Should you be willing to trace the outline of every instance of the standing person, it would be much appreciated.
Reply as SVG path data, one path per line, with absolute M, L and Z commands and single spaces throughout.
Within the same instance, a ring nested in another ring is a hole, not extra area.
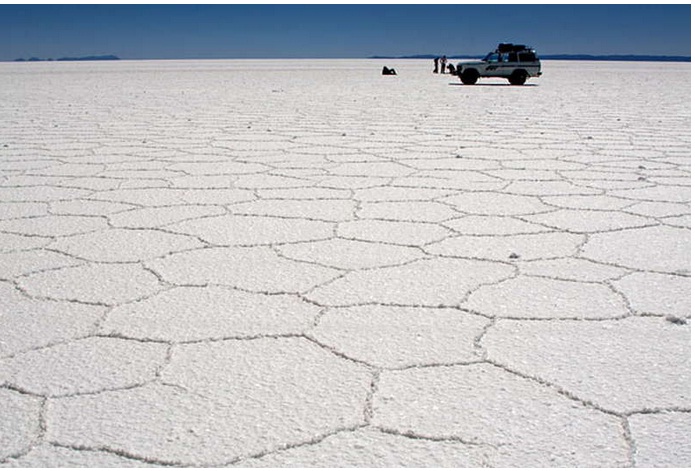
M 441 67 L 440 72 L 442 74 L 444 74 L 446 72 L 446 68 L 447 60 L 446 56 L 442 56 L 442 57 L 440 60 Z
M 439 62 L 439 58 L 434 58 L 434 69 L 433 73 L 437 73 L 438 71 Z

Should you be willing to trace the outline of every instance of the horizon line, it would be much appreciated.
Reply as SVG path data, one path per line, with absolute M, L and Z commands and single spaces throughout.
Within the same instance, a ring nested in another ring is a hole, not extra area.
M 284 57 L 211 57 L 207 58 L 195 57 L 161 58 L 123 58 L 111 53 L 101 55 L 75 56 L 63 56 L 56 58 L 39 58 L 32 55 L 28 58 L 0 59 L 0 62 L 70 62 L 89 61 L 100 62 L 117 61 L 180 60 L 383 60 L 387 59 L 402 60 L 430 60 L 443 56 L 434 54 L 386 55 L 374 55 L 366 57 L 312 57 L 308 56 Z M 553 54 L 537 55 L 542 60 L 575 60 L 598 61 L 632 61 L 691 62 L 691 56 L 656 54 L 589 54 L 579 53 L 577 54 Z M 483 57 L 487 54 L 454 54 L 445 56 L 451 59 L 474 59 Z

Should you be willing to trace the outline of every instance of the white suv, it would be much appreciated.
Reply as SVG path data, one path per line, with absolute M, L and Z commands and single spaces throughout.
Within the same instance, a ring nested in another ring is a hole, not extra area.
M 456 73 L 465 85 L 474 85 L 480 77 L 498 77 L 505 78 L 513 85 L 523 85 L 529 77 L 537 77 L 542 74 L 540 61 L 533 49 L 524 45 L 516 45 L 508 43 L 501 43 L 495 51 L 488 54 L 483 60 L 467 61 L 458 63 L 456 67 Z

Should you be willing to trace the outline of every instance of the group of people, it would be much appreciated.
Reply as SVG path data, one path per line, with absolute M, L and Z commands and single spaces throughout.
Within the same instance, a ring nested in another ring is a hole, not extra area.
M 444 56 L 438 57 L 434 59 L 434 68 L 433 73 L 442 73 L 440 74 L 448 73 L 453 74 L 456 68 L 451 64 L 447 64 L 447 59 L 445 55 Z

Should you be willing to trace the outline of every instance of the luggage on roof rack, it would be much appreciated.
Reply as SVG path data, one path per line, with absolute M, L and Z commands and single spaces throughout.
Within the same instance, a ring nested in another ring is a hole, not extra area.
M 520 52 L 528 49 L 529 48 L 525 45 L 509 43 L 499 43 L 498 48 L 498 53 Z

